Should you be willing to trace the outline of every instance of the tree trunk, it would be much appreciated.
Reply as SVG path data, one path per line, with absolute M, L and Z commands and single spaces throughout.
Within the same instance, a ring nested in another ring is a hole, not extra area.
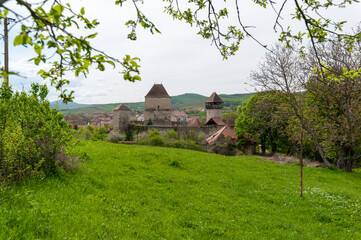
M 346 165 L 346 159 L 345 161 L 346 155 L 345 147 L 341 145 L 340 151 L 339 152 L 337 161 L 336 166 L 339 169 L 345 169 Z
M 265 154 L 266 150 L 266 139 L 265 135 L 261 135 L 261 151 L 263 155 Z
M 338 156 L 336 167 L 339 169 L 344 169 L 348 172 L 352 172 L 353 158 L 353 149 L 350 147 L 348 147 L 343 144 L 341 144 L 340 149 Z
M 276 141 L 272 141 L 271 144 L 271 149 L 272 153 L 276 153 L 277 151 L 277 143 L 274 142 Z
M 275 141 L 276 138 L 273 136 L 272 130 L 269 131 L 269 136 L 271 147 L 272 154 L 276 153 L 277 151 L 277 143 Z
M 329 167 L 333 165 L 327 160 L 327 159 L 324 154 L 323 150 L 318 141 L 313 131 L 309 128 L 305 128 L 303 124 L 304 130 L 305 130 L 311 135 L 313 142 L 317 149 L 322 159 L 326 165 L 327 166 Z
M 348 159 L 346 162 L 346 166 L 345 170 L 348 172 L 352 172 L 352 168 L 353 160 L 352 159 Z

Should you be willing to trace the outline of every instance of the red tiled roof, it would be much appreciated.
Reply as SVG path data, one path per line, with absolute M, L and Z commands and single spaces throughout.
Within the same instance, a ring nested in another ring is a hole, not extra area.
M 145 97 L 146 98 L 171 98 L 167 92 L 162 84 L 154 84 L 150 91 L 148 93 Z
M 196 118 L 190 118 L 188 121 L 187 126 L 190 127 L 201 127 L 201 125 L 200 121 Z
M 206 103 L 223 103 L 222 99 L 218 96 L 216 92 L 213 92 L 211 96 L 210 96 L 208 100 L 206 100 Z
M 222 126 L 226 125 L 221 119 L 217 118 L 210 118 L 206 123 L 205 125 L 217 125 Z
M 120 105 L 113 109 L 113 111 L 122 110 L 132 111 L 128 108 L 128 107 L 123 104 L 120 104 Z
M 227 125 L 233 127 L 235 126 L 235 120 L 221 120 Z
M 181 111 L 172 111 L 171 116 L 176 117 L 188 117 L 188 116 L 185 112 Z
M 206 139 L 206 141 L 210 144 L 215 143 L 222 135 L 223 139 L 230 137 L 232 139 L 237 139 L 237 137 L 233 128 L 229 126 L 226 126 L 224 127 Z

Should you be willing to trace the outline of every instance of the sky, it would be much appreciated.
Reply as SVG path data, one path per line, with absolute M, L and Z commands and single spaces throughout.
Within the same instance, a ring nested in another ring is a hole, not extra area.
M 67 88 L 75 91 L 75 102 L 82 103 L 97 104 L 144 101 L 144 97 L 150 89 L 154 83 L 162 83 L 171 96 L 179 95 L 185 93 L 196 93 L 209 96 L 214 92 L 221 94 L 230 94 L 254 92 L 251 79 L 249 78 L 250 72 L 257 69 L 257 65 L 262 59 L 267 50 L 263 48 L 251 39 L 247 39 L 241 42 L 240 48 L 236 55 L 224 60 L 215 46 L 211 44 L 210 40 L 205 40 L 197 34 L 197 29 L 173 19 L 164 12 L 164 3 L 160 0 L 144 0 L 144 4 L 138 4 L 144 14 L 155 23 L 161 34 L 152 34 L 146 30 L 138 29 L 136 42 L 126 39 L 130 29 L 123 25 L 127 19 L 135 19 L 134 10 L 130 2 L 125 4 L 122 8 L 115 6 L 114 0 L 107 1 L 87 0 L 72 0 L 71 3 L 74 9 L 79 9 L 84 6 L 88 18 L 97 18 L 101 25 L 95 31 L 99 33 L 92 45 L 100 49 L 112 56 L 121 59 L 127 54 L 141 59 L 140 66 L 142 80 L 134 83 L 124 81 L 122 76 L 120 67 L 113 69 L 109 66 L 103 73 L 92 68 L 88 77 L 70 78 L 71 83 Z M 273 27 L 276 16 L 272 9 L 263 9 L 251 1 L 242 4 L 240 14 L 245 24 L 251 26 L 250 31 L 264 44 L 270 46 L 276 43 L 279 33 L 274 31 Z M 43 82 L 37 74 L 39 68 L 27 61 L 33 52 L 23 47 L 16 47 L 10 46 L 10 70 L 18 72 L 24 77 L 11 77 L 10 82 L 16 90 L 29 89 L 30 83 L 35 81 Z M 358 3 L 344 9 L 337 9 L 326 12 L 334 19 L 345 19 L 349 21 L 349 28 L 353 27 L 360 21 L 361 5 Z M 235 23 L 235 10 L 233 6 L 229 6 L 230 18 L 229 23 Z M 56 100 L 59 93 L 50 87 L 49 101 Z M 296 29 L 301 27 L 286 18 L 282 21 L 286 24 L 292 23 Z M 10 42 L 12 42 L 17 29 L 15 26 L 10 33 Z M 293 5 L 286 5 L 286 10 L 290 9 Z M 0 50 L 3 54 L 2 42 Z

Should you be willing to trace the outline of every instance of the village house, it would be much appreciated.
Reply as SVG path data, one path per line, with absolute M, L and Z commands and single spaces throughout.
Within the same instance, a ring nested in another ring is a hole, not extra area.
M 188 120 L 188 115 L 183 111 L 172 111 L 171 117 L 171 121 L 174 122 L 187 122 Z

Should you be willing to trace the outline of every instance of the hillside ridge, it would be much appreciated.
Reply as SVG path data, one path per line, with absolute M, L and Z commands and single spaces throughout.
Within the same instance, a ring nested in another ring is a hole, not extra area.
M 120 103 L 98 104 L 81 104 L 74 102 L 65 104 L 60 101 L 54 101 L 49 104 L 53 107 L 57 107 L 58 109 L 66 114 L 88 113 L 101 112 L 111 112 L 114 108 L 120 104 L 124 104 L 134 111 L 144 111 L 144 102 L 124 102 Z M 184 93 L 184 94 L 173 96 L 171 96 L 172 109 L 176 110 L 196 108 L 204 108 L 204 102 L 208 97 L 200 94 L 194 93 Z M 239 94 L 218 94 L 224 102 L 224 106 L 228 107 L 231 106 L 236 106 L 240 105 L 255 93 L 241 93 Z

